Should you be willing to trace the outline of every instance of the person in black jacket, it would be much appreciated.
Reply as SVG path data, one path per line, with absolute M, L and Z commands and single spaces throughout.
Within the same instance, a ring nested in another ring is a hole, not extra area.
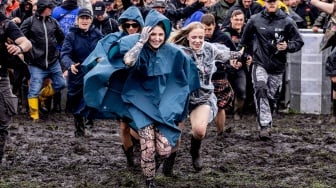
M 38 0 L 37 5 L 37 10 L 35 14 L 24 21 L 20 27 L 25 36 L 32 42 L 33 47 L 29 54 L 28 53 L 25 60 L 29 63 L 29 70 L 31 75 L 28 93 L 28 100 L 30 113 L 30 117 L 35 121 L 39 119 L 39 98 L 41 89 L 43 86 L 43 82 L 45 78 L 51 78 L 52 82 L 52 88 L 56 93 L 65 87 L 65 81 L 59 61 L 58 57 L 59 53 L 57 45 L 62 43 L 64 39 L 63 31 L 57 21 L 51 17 L 51 12 L 54 6 L 53 1 L 51 0 Z
M 77 25 L 71 28 L 64 41 L 61 52 L 61 61 L 66 70 L 64 74 L 68 76 L 68 99 L 70 111 L 73 115 L 75 120 L 75 136 L 79 137 L 85 135 L 84 118 L 94 111 L 87 107 L 83 97 L 83 83 L 85 73 L 80 67 L 82 63 L 85 59 L 94 49 L 98 41 L 103 38 L 103 34 L 97 29 L 92 25 L 93 16 L 90 10 L 83 8 L 79 10 L 76 20 Z
M 21 0 L 19 8 L 16 9 L 12 11 L 9 17 L 12 21 L 14 21 L 19 27 L 23 21 L 27 18 L 31 16 L 32 16 L 32 6 L 33 8 L 32 0 Z
M 94 13 L 93 25 L 105 36 L 110 33 L 116 32 L 119 31 L 117 21 L 107 15 L 106 10 L 105 3 L 101 1 L 97 1 L 93 6 L 93 15 Z
M 4 154 L 4 149 L 8 133 L 8 125 L 11 119 L 11 117 L 17 113 L 15 109 L 17 108 L 17 100 L 16 96 L 12 93 L 9 82 L 8 71 L 6 66 L 7 60 L 9 56 L 13 56 L 22 55 L 23 52 L 26 52 L 31 49 L 32 45 L 30 41 L 26 38 L 20 30 L 17 25 L 12 22 L 0 11 L 0 23 L 5 25 L 0 28 L 0 57 L 1 61 L 0 68 L 0 165 Z
M 245 18 L 245 23 L 249 20 L 251 16 L 263 10 L 262 6 L 258 3 L 252 0 L 238 0 L 236 4 L 229 9 L 226 17 L 223 23 L 223 27 L 225 27 L 229 25 L 232 12 L 235 10 L 239 9 L 239 10 L 243 11 Z
M 239 120 L 242 118 L 244 103 L 248 104 L 246 106 L 254 109 L 253 102 L 253 96 L 252 81 L 249 67 L 252 61 L 251 52 L 245 50 L 244 54 L 240 60 L 243 65 L 241 69 L 229 71 L 229 75 L 228 78 L 234 89 L 235 93 L 234 110 L 233 109 L 234 115 L 234 120 Z M 230 25 L 223 28 L 223 32 L 228 35 L 237 47 L 238 47 L 243 31 L 244 25 L 244 21 L 245 17 L 243 11 L 239 9 L 237 9 L 232 12 L 230 20 Z M 252 49 L 251 47 L 247 49 Z
M 243 52 L 250 42 L 254 40 L 253 47 L 253 57 L 252 78 L 254 86 L 254 95 L 258 122 L 260 129 L 259 136 L 261 140 L 268 140 L 270 137 L 270 132 L 272 125 L 272 111 L 277 101 L 277 97 L 281 89 L 284 71 L 287 58 L 286 57 L 287 53 L 299 51 L 304 44 L 295 22 L 285 13 L 278 8 L 278 0 L 265 0 L 265 10 L 251 17 L 246 26 L 243 33 L 240 44 Z

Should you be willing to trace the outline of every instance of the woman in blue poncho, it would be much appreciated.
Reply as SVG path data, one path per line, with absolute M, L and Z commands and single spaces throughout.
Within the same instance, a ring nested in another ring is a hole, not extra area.
M 101 110 L 101 108 L 98 103 L 105 96 L 104 94 L 100 95 L 99 93 L 100 89 L 105 87 L 105 82 L 108 82 L 111 73 L 109 68 L 113 67 L 113 62 L 109 62 L 107 56 L 111 46 L 115 43 L 121 38 L 128 35 L 136 33 L 140 33 L 143 26 L 144 26 L 144 22 L 140 12 L 137 7 L 131 6 L 122 13 L 118 19 L 118 23 L 120 27 L 121 31 L 108 34 L 107 36 L 100 40 L 94 50 L 84 62 L 81 66 L 87 71 L 91 70 L 95 66 L 92 72 L 90 72 L 84 81 L 84 97 L 87 102 L 88 106 Z M 136 166 L 134 155 L 134 148 L 133 137 L 137 138 L 138 137 L 135 132 L 131 130 L 127 123 L 127 119 L 120 119 L 120 134 L 122 145 L 122 149 L 126 155 L 128 167 L 132 167 Z M 120 76 L 118 82 L 122 83 L 123 81 Z M 101 62 L 97 65 L 97 60 Z M 102 68 L 100 71 L 94 71 L 96 70 Z M 99 77 L 99 80 L 94 78 Z M 105 118 L 112 118 L 110 117 L 102 117 Z M 105 77 L 100 75 L 104 75 L 105 73 Z M 96 86 L 98 88 L 92 88 Z M 95 117 L 98 118 L 103 118 L 101 117 Z M 107 115 L 105 114 L 100 116 Z
M 140 35 L 131 35 L 124 37 L 115 45 L 111 48 L 110 53 L 111 61 L 117 62 L 121 57 L 129 72 L 120 94 L 122 103 L 113 100 L 113 104 L 109 105 L 112 101 L 106 101 L 105 107 L 120 116 L 131 119 L 130 125 L 139 132 L 141 147 L 141 165 L 143 173 L 146 178 L 146 185 L 153 188 L 154 184 L 156 162 L 155 155 L 163 157 L 167 157 L 171 154 L 171 149 L 175 146 L 180 136 L 181 132 L 176 124 L 186 118 L 187 112 L 189 93 L 200 86 L 197 69 L 191 58 L 180 49 L 173 44 L 165 43 L 171 32 L 171 26 L 170 22 L 166 17 L 154 10 L 151 10 L 146 17 L 145 26 Z M 116 85 L 110 84 L 110 88 L 119 87 Z M 111 92 L 115 90 L 111 89 Z

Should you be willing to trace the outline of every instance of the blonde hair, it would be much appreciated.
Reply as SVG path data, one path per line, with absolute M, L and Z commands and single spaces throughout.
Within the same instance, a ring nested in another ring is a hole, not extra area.
M 189 43 L 187 38 L 190 32 L 196 29 L 204 29 L 204 27 L 201 22 L 192 22 L 185 27 L 179 30 L 175 31 L 172 35 L 168 40 L 169 42 L 174 43 L 179 45 L 188 46 L 189 46 Z

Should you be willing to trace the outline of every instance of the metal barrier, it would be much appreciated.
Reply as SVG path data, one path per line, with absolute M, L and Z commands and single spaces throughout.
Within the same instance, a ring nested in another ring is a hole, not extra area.
M 331 114 L 331 82 L 329 77 L 325 76 L 325 61 L 330 52 L 330 48 L 320 52 L 320 43 L 324 34 L 322 33 L 312 33 L 311 30 L 300 30 L 305 44 L 301 50 L 295 53 L 288 54 L 287 62 L 288 60 L 286 76 L 286 100 L 289 104 L 289 108 L 299 113 L 316 114 Z

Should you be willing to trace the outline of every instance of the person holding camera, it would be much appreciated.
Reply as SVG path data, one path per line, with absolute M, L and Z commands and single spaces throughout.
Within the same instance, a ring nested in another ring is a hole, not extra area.
M 292 53 L 300 50 L 304 43 L 294 20 L 287 16 L 287 14 L 280 10 L 278 7 L 279 0 L 265 0 L 265 9 L 261 12 L 251 17 L 251 18 L 247 23 L 242 36 L 239 46 L 243 51 L 248 48 L 250 43 L 253 41 L 253 53 L 252 61 L 253 65 L 252 70 L 252 79 L 254 90 L 254 97 L 258 123 L 260 128 L 259 137 L 262 140 L 270 140 L 270 132 L 272 125 L 272 113 L 281 89 L 283 77 L 285 71 L 286 57 L 287 53 Z

